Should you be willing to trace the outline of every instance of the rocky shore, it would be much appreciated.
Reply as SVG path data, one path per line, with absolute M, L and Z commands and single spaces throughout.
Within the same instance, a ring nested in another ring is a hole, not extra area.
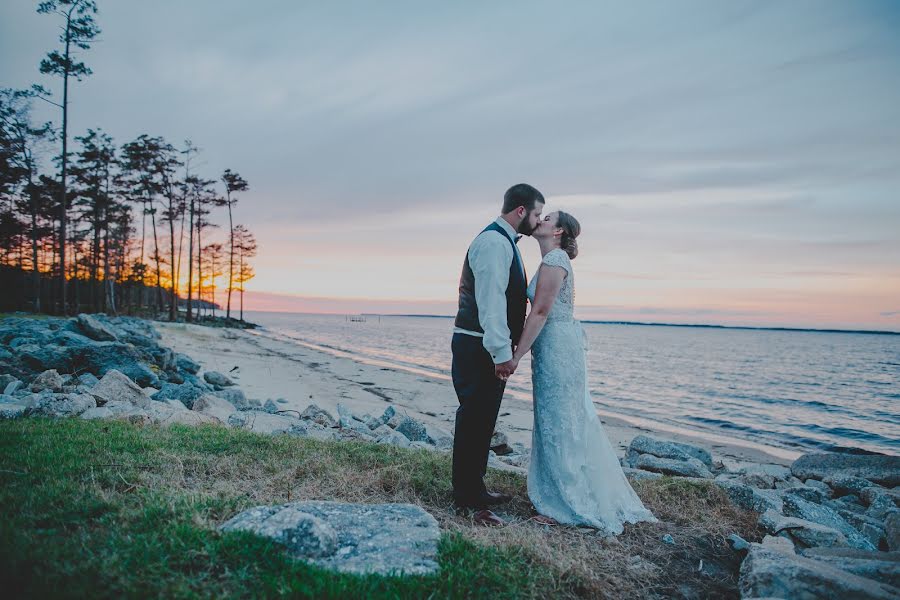
M 452 432 L 417 419 L 391 403 L 382 411 L 360 414 L 339 403 L 335 414 L 311 402 L 302 409 L 283 399 L 252 399 L 225 373 L 205 369 L 193 358 L 164 347 L 151 321 L 81 314 L 75 319 L 6 318 L 0 322 L 0 419 L 41 417 L 122 420 L 143 425 L 210 425 L 323 440 L 350 440 L 447 453 L 452 446 Z M 742 597 L 814 597 L 898 598 L 900 588 L 900 457 L 854 452 L 803 455 L 789 466 L 750 462 L 715 456 L 700 446 L 639 435 L 631 439 L 621 463 L 631 479 L 673 477 L 720 486 L 736 506 L 759 514 L 759 525 L 767 534 L 759 544 L 732 535 L 731 545 L 743 558 L 740 582 Z M 348 530 L 332 532 L 327 517 L 338 507 L 292 506 L 254 508 L 256 517 L 242 513 L 225 525 L 272 537 L 289 547 L 297 556 L 354 572 L 386 572 L 384 557 L 370 570 L 353 551 L 342 564 L 340 549 L 358 547 Z M 498 430 L 492 442 L 491 467 L 527 474 L 528 449 Z M 385 506 L 382 511 L 368 510 L 369 521 L 354 520 L 357 533 L 384 526 L 386 515 L 415 509 Z M 431 557 L 409 557 L 410 572 L 435 565 Z M 433 552 L 436 527 L 425 515 L 418 515 L 428 526 L 428 552 Z

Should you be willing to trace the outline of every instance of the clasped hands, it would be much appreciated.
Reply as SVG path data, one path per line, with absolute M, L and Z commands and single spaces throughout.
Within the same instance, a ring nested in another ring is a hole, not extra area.
M 503 363 L 495 364 L 495 376 L 503 381 L 507 381 L 510 376 L 514 373 L 518 366 L 520 358 L 514 354 L 512 359 Z

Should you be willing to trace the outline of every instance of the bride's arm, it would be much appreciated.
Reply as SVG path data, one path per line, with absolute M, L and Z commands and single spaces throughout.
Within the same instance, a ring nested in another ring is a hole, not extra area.
M 549 313 L 558 295 L 567 272 L 563 267 L 544 264 L 540 268 L 540 275 L 537 282 L 534 299 L 531 310 L 527 317 L 521 337 L 514 353 L 513 360 L 517 366 L 519 361 L 531 348 L 535 340 L 545 324 Z

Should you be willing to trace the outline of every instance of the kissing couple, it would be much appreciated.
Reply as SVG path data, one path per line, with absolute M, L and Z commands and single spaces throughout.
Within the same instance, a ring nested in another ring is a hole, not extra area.
M 500 216 L 475 237 L 468 249 L 460 276 L 458 309 L 452 339 L 452 380 L 459 402 L 455 425 L 452 473 L 453 498 L 457 508 L 474 510 L 475 523 L 501 526 L 504 522 L 490 508 L 511 501 L 511 496 L 487 490 L 484 483 L 490 447 L 506 383 L 525 354 L 531 351 L 534 422 L 527 490 L 540 523 L 594 527 L 612 534 L 622 533 L 624 523 L 656 520 L 631 487 L 597 415 L 587 385 L 585 337 L 579 322 L 574 319 L 574 274 L 571 261 L 578 255 L 579 222 L 562 210 L 543 214 L 545 197 L 529 184 L 517 184 L 506 190 Z M 543 261 L 529 284 L 517 243 L 523 236 L 531 236 L 540 246 Z

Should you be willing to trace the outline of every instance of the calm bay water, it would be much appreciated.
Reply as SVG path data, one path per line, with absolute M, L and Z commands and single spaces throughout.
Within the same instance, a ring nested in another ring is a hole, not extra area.
M 800 450 L 850 446 L 892 454 L 900 454 L 900 335 L 697 328 L 600 324 L 584 324 L 590 345 L 588 364 L 590 389 L 598 411 L 776 446 Z M 343 316 L 247 312 L 247 319 L 265 326 L 267 331 L 324 348 L 443 377 L 449 377 L 452 321 L 448 318 L 367 316 L 365 322 L 354 322 Z M 530 362 L 526 359 L 508 386 L 509 393 L 530 399 Z

